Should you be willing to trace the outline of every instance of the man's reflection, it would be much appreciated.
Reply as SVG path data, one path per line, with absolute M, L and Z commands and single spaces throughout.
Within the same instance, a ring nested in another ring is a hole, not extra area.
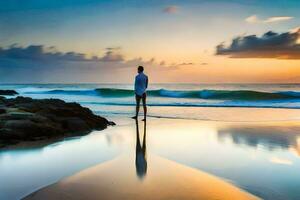
M 136 120 L 136 162 L 135 160 L 136 170 L 137 176 L 142 179 L 146 175 L 147 171 L 147 166 L 146 149 L 146 121 L 144 121 L 144 126 L 143 143 L 141 147 L 141 145 L 139 133 L 139 127 L 138 120 Z

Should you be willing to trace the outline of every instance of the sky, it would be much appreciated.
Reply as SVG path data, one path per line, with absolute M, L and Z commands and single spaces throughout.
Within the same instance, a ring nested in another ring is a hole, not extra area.
M 144 0 L 40 0 L 0 0 L 0 83 L 132 83 L 138 65 L 143 65 L 151 83 L 300 83 L 300 1 L 296 0 L 226 0 Z

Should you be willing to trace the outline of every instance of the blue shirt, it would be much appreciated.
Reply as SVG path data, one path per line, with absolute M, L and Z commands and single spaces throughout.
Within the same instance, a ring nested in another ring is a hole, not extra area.
M 135 88 L 135 94 L 141 96 L 145 93 L 148 86 L 148 77 L 142 72 L 138 74 L 135 78 L 135 85 L 134 90 Z

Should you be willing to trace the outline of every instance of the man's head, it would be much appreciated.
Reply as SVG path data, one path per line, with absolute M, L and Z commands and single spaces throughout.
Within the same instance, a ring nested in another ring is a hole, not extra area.
M 142 73 L 144 71 L 144 67 L 143 66 L 139 66 L 138 69 L 138 73 Z

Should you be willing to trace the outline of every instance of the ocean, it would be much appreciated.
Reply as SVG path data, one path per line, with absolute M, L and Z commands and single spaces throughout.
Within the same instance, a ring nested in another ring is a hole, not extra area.
M 202 119 L 204 117 L 196 112 L 186 114 L 188 107 L 193 110 L 199 107 L 242 107 L 265 108 L 279 108 L 300 109 L 300 84 L 150 84 L 147 94 L 147 103 L 150 108 L 149 115 L 155 117 L 165 117 Z M 15 90 L 22 96 L 37 98 L 57 98 L 62 99 L 68 102 L 77 102 L 84 106 L 91 108 L 95 113 L 105 115 L 123 115 L 128 116 L 133 115 L 135 102 L 133 88 L 133 84 L 1 84 L 0 89 L 11 89 Z

